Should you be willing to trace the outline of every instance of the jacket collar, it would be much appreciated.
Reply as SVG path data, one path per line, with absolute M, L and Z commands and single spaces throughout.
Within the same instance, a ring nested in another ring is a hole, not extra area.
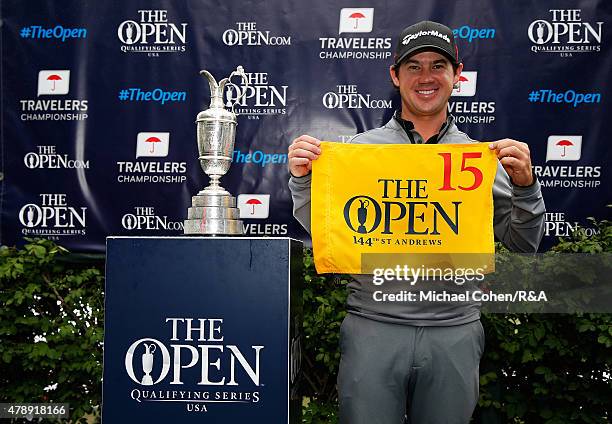
M 435 135 L 425 142 L 422 137 L 414 128 L 414 123 L 401 117 L 401 110 L 398 108 L 391 119 L 385 126 L 395 129 L 405 131 L 412 144 L 423 144 L 421 143 L 429 144 L 436 144 L 450 131 L 454 131 L 456 128 L 454 115 L 447 113 L 447 118 L 441 127 L 438 134 Z

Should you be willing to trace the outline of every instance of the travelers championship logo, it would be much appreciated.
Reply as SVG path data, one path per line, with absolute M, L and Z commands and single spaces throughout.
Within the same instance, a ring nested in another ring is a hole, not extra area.
M 268 219 L 270 210 L 270 194 L 240 194 L 237 198 L 237 206 L 240 211 L 240 218 L 244 220 L 251 219 L 259 220 Z M 264 235 L 269 236 L 282 235 L 286 235 L 288 232 L 287 224 L 269 223 L 245 223 L 243 225 L 244 234 L 249 235 Z
M 464 101 L 461 99 L 451 99 L 448 106 L 449 110 L 455 117 L 457 123 L 461 124 L 468 123 L 489 124 L 495 121 L 496 102 L 492 101 Z M 477 76 L 478 72 L 474 71 L 463 71 L 460 76 L 459 83 L 452 93 L 451 97 L 472 97 L 476 95 L 477 87 Z
M 546 162 L 553 160 L 568 161 L 577 161 L 581 158 L 582 136 L 551 136 L 548 138 L 547 149 Z
M 156 133 L 140 132 L 137 137 L 136 157 L 165 157 L 168 155 L 169 145 L 169 139 L 170 133 L 165 132 Z
M 189 412 L 208 412 L 209 404 L 246 403 L 254 404 L 260 402 L 261 398 L 262 377 L 260 364 L 264 349 L 263 345 L 239 346 L 226 342 L 232 338 L 223 332 L 224 318 L 174 318 L 170 317 L 165 320 L 166 339 L 162 340 L 146 337 L 141 338 L 126 346 L 125 363 L 125 371 L 133 386 L 129 396 L 136 402 L 170 402 L 185 408 Z M 155 385 L 162 385 L 163 389 L 155 389 Z
M 231 108 L 235 102 L 234 110 L 237 114 L 246 115 L 250 119 L 260 119 L 259 116 L 286 114 L 287 97 L 288 85 L 276 85 L 270 78 L 268 73 L 246 73 L 249 85 L 245 86 L 243 81 L 238 85 L 230 85 L 226 86 L 225 95 L 226 107 Z
M 491 191 L 497 164 L 496 158 L 486 145 L 477 144 L 453 145 L 364 145 L 324 142 L 321 146 L 324 153 L 313 164 L 312 210 L 313 240 L 317 270 L 323 272 L 369 273 L 370 269 L 362 269 L 361 254 L 366 253 L 489 253 L 493 251 Z M 332 238 L 328 235 L 330 227 L 334 229 Z
M 364 59 L 389 60 L 391 56 L 392 39 L 389 37 L 319 37 L 320 48 L 319 59 Z M 338 35 L 354 33 L 369 33 L 373 31 L 374 13 L 374 8 L 343 8 L 340 12 L 340 18 Z
M 339 34 L 346 33 L 368 33 L 372 31 L 373 27 L 374 8 L 343 8 L 340 13 Z
M 598 52 L 601 50 L 602 34 L 602 29 L 603 21 L 595 22 L 589 22 L 583 21 L 581 9 L 549 9 L 550 15 L 548 20 L 540 19 L 533 21 L 529 26 L 527 30 L 527 34 L 532 43 L 531 50 L 535 53 L 556 53 L 563 57 L 571 57 L 576 53 Z
M 142 160 L 144 161 L 117 161 L 118 172 L 117 181 L 121 183 L 182 183 L 186 181 L 186 175 L 187 169 L 186 162 L 160 161 Z M 170 133 L 166 132 L 142 132 L 137 134 L 135 158 L 162 158 L 167 157 L 169 153 Z
M 188 23 L 174 23 L 168 20 L 168 10 L 138 10 L 136 20 L 127 20 L 120 23 L 117 29 L 117 36 L 121 43 L 121 51 L 125 53 L 146 53 L 150 56 L 159 56 L 160 53 L 176 53 L 185 52 L 187 43 L 186 39 Z
M 267 219 L 269 215 L 269 210 L 270 194 L 240 194 L 237 199 L 237 205 L 240 211 L 240 219 Z
M 53 240 L 58 240 L 62 236 L 84 236 L 86 232 L 87 207 L 78 206 L 74 206 L 68 203 L 67 194 L 45 193 L 39 195 L 40 201 L 37 203 L 30 203 L 25 205 L 20 209 L 18 217 L 21 224 L 23 225 L 22 234 L 26 236 L 35 236 L 46 237 Z
M 38 83 L 38 97 L 42 94 L 47 95 L 63 95 L 68 94 L 69 90 L 70 76 L 70 70 L 45 70 L 39 72 Z
M 63 96 L 69 94 L 70 88 L 70 70 L 41 70 L 38 75 L 37 96 L 43 98 L 20 100 L 21 112 L 20 119 L 23 121 L 52 121 L 83 120 L 87 119 L 88 101 L 84 99 L 59 99 L 49 98 L 46 96 Z
M 236 25 L 235 29 L 228 29 L 223 33 L 222 38 L 225 45 L 232 46 L 238 45 L 255 46 L 287 46 L 291 45 L 291 36 L 270 34 L 270 31 L 264 30 L 264 31 L 257 29 L 257 22 L 236 22 Z
M 476 92 L 477 72 L 471 71 L 462 71 L 457 86 L 458 87 L 453 89 L 451 96 L 462 96 L 469 97 L 474 96 Z
M 360 109 L 364 108 L 371 109 L 392 109 L 392 101 L 387 99 L 373 99 L 370 93 L 362 94 L 358 92 L 357 85 L 337 85 L 335 91 L 331 91 L 324 94 L 322 100 L 324 106 L 329 109 Z
M 542 187 L 555 188 L 595 188 L 601 186 L 601 166 L 579 165 L 572 164 L 572 162 L 579 162 L 581 159 L 583 137 L 578 135 L 554 135 L 549 137 L 547 142 L 546 165 L 543 166 L 539 165 L 533 166 L 534 173 L 538 178 Z M 565 161 L 570 162 L 566 165 L 550 165 L 547 163 L 556 161 Z

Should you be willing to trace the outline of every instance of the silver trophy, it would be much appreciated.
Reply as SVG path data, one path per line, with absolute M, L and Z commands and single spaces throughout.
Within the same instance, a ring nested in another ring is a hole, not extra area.
M 246 92 L 248 81 L 242 66 L 238 66 L 230 75 L 217 83 L 214 77 L 206 70 L 202 70 L 200 74 L 206 77 L 210 85 L 211 97 L 210 107 L 197 115 L 197 140 L 200 163 L 204 171 L 210 178 L 210 184 L 196 195 L 192 197 L 192 205 L 188 210 L 188 215 L 184 223 L 184 234 L 231 235 L 238 235 L 243 234 L 243 227 L 239 210 L 236 206 L 236 199 L 220 185 L 219 179 L 227 173 L 232 161 L 237 121 L 233 108 Z M 223 93 L 226 86 L 235 88 L 238 94 L 241 90 L 231 81 L 235 75 L 242 79 L 244 87 L 240 96 L 232 103 L 227 104 L 232 110 L 225 109 L 223 99 Z

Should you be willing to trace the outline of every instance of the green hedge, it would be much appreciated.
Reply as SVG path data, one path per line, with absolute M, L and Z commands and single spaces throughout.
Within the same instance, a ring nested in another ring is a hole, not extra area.
M 90 264 L 78 265 L 60 260 L 68 252 L 48 240 L 36 240 L 29 243 L 21 250 L 3 247 L 0 251 L 0 321 L 0 402 L 69 403 L 74 419 L 92 413 L 101 400 L 103 321 L 103 270 Z
M 76 264 L 65 261 L 66 250 L 46 240 L 32 240 L 22 249 L 0 248 L 0 349 L 0 402 L 70 402 L 75 421 L 86 414 L 96 414 L 101 400 L 103 289 L 102 264 Z M 608 314 L 553 315 L 521 314 L 506 315 L 493 314 L 482 316 L 487 338 L 485 353 L 481 362 L 481 395 L 474 421 L 485 423 L 604 423 L 610 420 L 609 408 L 612 397 L 612 316 Z M 311 252 L 305 249 L 304 333 L 303 372 L 302 381 L 304 423 L 337 423 L 336 375 L 340 356 L 338 350 L 339 326 L 346 313 L 345 308 L 347 278 L 340 276 L 324 276 L 315 274 Z M 562 252 L 611 252 L 612 228 L 607 220 L 594 224 L 599 232 L 590 238 L 578 230 L 571 239 L 562 240 L 554 250 Z

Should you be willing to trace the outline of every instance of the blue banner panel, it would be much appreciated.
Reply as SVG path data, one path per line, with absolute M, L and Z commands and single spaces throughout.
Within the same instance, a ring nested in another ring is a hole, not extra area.
M 197 159 L 195 116 L 210 105 L 209 86 L 198 72 L 205 68 L 220 80 L 241 64 L 249 76 L 249 87 L 240 84 L 225 91 L 225 103 L 237 102 L 238 124 L 233 164 L 221 182 L 239 201 L 246 235 L 289 236 L 309 242 L 309 236 L 294 219 L 288 185 L 287 148 L 295 137 L 305 133 L 328 141 L 347 142 L 354 134 L 382 125 L 401 104 L 388 76 L 397 36 L 404 27 L 426 18 L 444 23 L 454 30 L 464 67 L 460 86 L 453 92 L 449 107 L 460 129 L 479 142 L 511 137 L 529 144 L 534 172 L 541 182 L 547 209 L 544 249 L 579 226 L 596 231 L 586 217 L 606 218 L 612 195 L 609 172 L 610 150 L 604 125 L 612 114 L 609 71 L 612 67 L 612 2 L 603 0 L 497 1 L 490 0 L 373 2 L 286 1 L 282 0 L 229 2 L 215 0 L 94 2 L 77 0 L 6 0 L 2 1 L 2 98 L 0 243 L 21 244 L 24 236 L 48 237 L 78 252 L 103 252 L 107 235 L 180 236 L 190 198 L 208 183 Z
M 301 290 L 301 243 L 287 238 L 109 237 L 107 244 L 103 401 L 103 423 L 139 422 L 158 423 L 176 422 L 189 423 L 255 422 L 296 424 L 300 422 L 300 399 L 296 394 L 300 366 Z

